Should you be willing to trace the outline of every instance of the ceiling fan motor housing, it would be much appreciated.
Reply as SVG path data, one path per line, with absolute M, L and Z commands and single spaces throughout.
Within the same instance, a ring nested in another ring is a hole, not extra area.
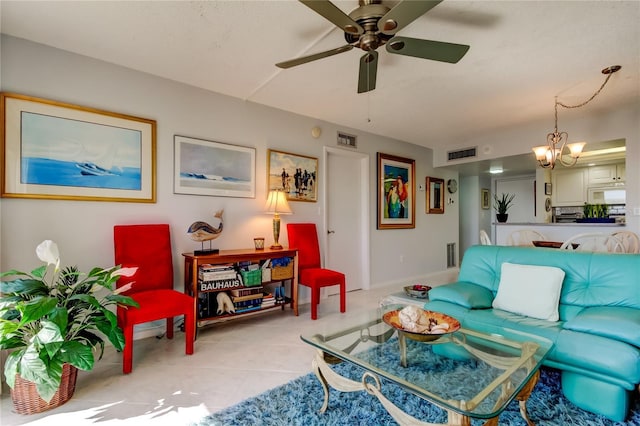
M 379 3 L 380 0 L 371 0 L 373 1 L 360 0 L 360 7 L 352 11 L 348 16 L 365 29 L 364 34 L 360 35 L 345 32 L 345 39 L 348 43 L 353 44 L 365 51 L 372 51 L 385 44 L 392 36 L 381 33 L 378 29 L 378 22 L 391 8 Z M 394 22 L 384 25 L 398 25 Z

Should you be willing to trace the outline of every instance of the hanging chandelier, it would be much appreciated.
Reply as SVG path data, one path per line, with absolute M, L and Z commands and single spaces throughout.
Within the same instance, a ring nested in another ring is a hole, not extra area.
M 615 65 L 603 69 L 602 72 L 606 77 L 603 83 L 597 91 L 586 101 L 576 105 L 568 105 L 558 101 L 557 96 L 555 98 L 555 122 L 554 131 L 547 135 L 547 144 L 532 148 L 536 156 L 536 159 L 541 167 L 553 169 L 558 161 L 564 166 L 569 167 L 575 165 L 582 152 L 586 142 L 567 143 L 568 139 L 568 132 L 558 132 L 558 106 L 566 108 L 578 108 L 587 104 L 597 96 L 607 83 L 612 74 L 620 70 L 621 66 Z M 565 148 L 568 152 L 569 160 L 565 160 Z

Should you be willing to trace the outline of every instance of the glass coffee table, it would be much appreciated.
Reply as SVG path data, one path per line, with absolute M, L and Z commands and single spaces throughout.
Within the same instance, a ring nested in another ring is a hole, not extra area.
M 385 379 L 447 411 L 448 419 L 447 425 L 470 425 L 470 418 L 485 419 L 487 425 L 497 425 L 499 415 L 513 399 L 519 400 L 521 416 L 531 425 L 526 409 L 526 402 L 539 378 L 539 367 L 552 345 L 551 341 L 537 336 L 501 328 L 499 334 L 488 334 L 463 328 L 430 341 L 421 341 L 413 334 L 396 329 L 382 320 L 383 315 L 391 309 L 400 310 L 402 306 L 379 309 L 333 323 L 319 324 L 317 332 L 300 336 L 302 340 L 318 349 L 312 364 L 313 369 L 324 389 L 324 402 L 320 411 L 327 411 L 329 401 L 329 386 L 341 392 L 365 391 L 377 397 L 392 417 L 401 425 L 435 425 L 414 418 L 392 403 L 381 393 L 381 379 Z M 351 363 L 364 370 L 357 381 L 339 374 L 330 366 L 341 362 Z

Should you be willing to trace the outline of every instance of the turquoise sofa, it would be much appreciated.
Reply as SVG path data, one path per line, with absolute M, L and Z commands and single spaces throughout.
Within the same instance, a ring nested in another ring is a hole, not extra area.
M 585 410 L 603 415 L 615 421 L 623 421 L 628 414 L 631 398 L 637 397 L 640 380 L 640 254 L 624 254 L 589 253 L 530 247 L 473 246 L 465 252 L 457 282 L 433 288 L 424 309 L 442 312 L 458 319 L 464 327 L 484 332 L 499 333 L 501 329 L 508 328 L 545 337 L 555 343 L 543 364 L 561 370 L 563 394 L 572 402 Z M 497 293 L 501 277 L 501 267 L 505 263 L 559 267 L 565 272 L 558 305 L 559 321 L 537 319 L 493 308 L 492 303 Z

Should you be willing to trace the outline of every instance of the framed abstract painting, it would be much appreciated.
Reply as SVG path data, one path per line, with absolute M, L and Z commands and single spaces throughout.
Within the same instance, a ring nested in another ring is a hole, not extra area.
M 415 160 L 382 153 L 377 153 L 378 165 L 378 183 L 377 229 L 392 229 L 415 228 Z

